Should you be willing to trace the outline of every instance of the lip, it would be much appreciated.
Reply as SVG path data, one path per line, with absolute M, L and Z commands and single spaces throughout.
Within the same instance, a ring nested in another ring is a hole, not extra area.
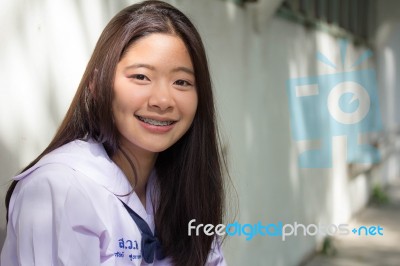
M 156 133 L 160 134 L 162 133 L 166 133 L 173 129 L 177 121 L 177 120 L 166 118 L 157 117 L 153 116 L 147 116 L 135 115 L 135 117 L 141 126 L 148 131 L 149 131 L 152 133 Z M 173 121 L 173 123 L 167 126 L 162 126 L 152 125 L 144 122 L 139 119 L 138 116 L 150 119 L 161 121 Z

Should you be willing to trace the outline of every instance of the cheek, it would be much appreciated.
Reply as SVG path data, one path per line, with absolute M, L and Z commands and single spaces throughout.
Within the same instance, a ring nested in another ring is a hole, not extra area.
M 123 112 L 124 108 L 124 106 L 118 98 L 114 97 L 113 101 L 112 102 L 112 111 L 114 118 L 118 117 L 121 112 Z
M 132 116 L 132 112 L 128 101 L 126 98 L 124 99 L 115 95 L 113 100 L 112 103 L 112 112 L 114 121 L 119 130 L 120 130 L 120 126 L 125 124 L 124 123 Z
M 192 121 L 195 115 L 197 110 L 198 102 L 197 93 L 195 93 L 189 97 L 186 98 L 184 102 L 184 106 L 182 107 L 187 117 Z
M 137 102 L 137 100 L 135 101 L 132 100 L 140 98 L 135 95 L 133 90 L 114 90 L 114 96 L 112 102 L 112 109 L 114 114 L 118 113 L 131 112 L 132 107 L 135 107 L 134 102 Z

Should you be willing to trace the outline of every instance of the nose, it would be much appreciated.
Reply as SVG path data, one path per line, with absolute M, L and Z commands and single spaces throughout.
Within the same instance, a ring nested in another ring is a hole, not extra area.
M 152 88 L 150 97 L 149 98 L 149 106 L 153 108 L 157 109 L 161 111 L 166 111 L 174 107 L 174 102 L 170 86 L 167 85 L 169 84 L 158 84 Z

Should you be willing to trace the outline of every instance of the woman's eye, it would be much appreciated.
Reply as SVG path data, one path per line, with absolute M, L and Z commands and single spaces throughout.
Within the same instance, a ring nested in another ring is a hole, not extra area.
M 132 75 L 131 77 L 138 80 L 144 81 L 149 80 L 145 75 L 141 74 L 134 74 L 136 75 Z
M 192 84 L 187 81 L 183 80 L 178 80 L 173 83 L 179 86 L 188 87 L 186 86 L 191 86 Z

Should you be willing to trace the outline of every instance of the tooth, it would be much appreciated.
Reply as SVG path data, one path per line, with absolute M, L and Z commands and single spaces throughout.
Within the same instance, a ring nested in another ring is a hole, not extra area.
M 141 117 L 140 117 L 143 122 L 144 120 L 144 122 L 152 125 L 161 126 L 166 126 L 172 124 L 172 122 L 170 121 L 160 121 L 147 118 Z

